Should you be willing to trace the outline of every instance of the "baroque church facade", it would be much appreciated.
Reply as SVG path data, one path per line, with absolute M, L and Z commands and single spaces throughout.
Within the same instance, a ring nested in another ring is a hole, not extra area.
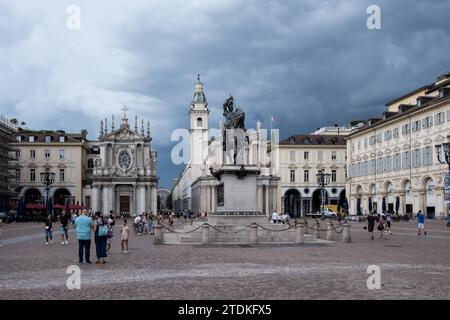
M 157 206 L 158 178 L 156 174 L 156 151 L 151 148 L 150 127 L 147 123 L 147 133 L 144 132 L 144 123 L 142 119 L 139 131 L 137 117 L 135 118 L 134 130 L 130 127 L 126 114 L 127 108 L 123 107 L 124 114 L 119 128 L 115 129 L 113 116 L 109 133 L 107 120 L 101 122 L 100 135 L 98 141 L 89 142 L 89 151 L 87 157 L 87 163 L 93 164 L 90 179 L 90 187 L 83 192 L 92 199 L 92 210 L 106 213 L 113 212 L 117 214 L 138 214 L 147 212 L 156 214 Z

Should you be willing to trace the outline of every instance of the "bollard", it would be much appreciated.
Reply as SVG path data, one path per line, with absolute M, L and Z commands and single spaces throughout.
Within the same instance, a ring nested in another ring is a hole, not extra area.
M 250 240 L 251 244 L 257 245 L 258 243 L 258 232 L 257 225 L 251 225 L 250 234 Z
M 296 231 L 296 242 L 297 244 L 302 243 L 304 243 L 305 225 L 302 223 L 300 223 Z
M 304 220 L 305 232 L 305 234 L 308 234 L 309 233 L 309 229 L 308 222 L 305 218 Z
M 162 245 L 163 243 L 163 236 L 162 227 L 161 225 L 157 225 L 155 226 L 154 235 L 154 245 Z
M 193 221 L 191 218 L 189 221 L 189 225 L 192 226 L 193 226 Z
M 316 239 L 320 239 L 320 222 L 316 220 L 315 227 L 315 237 Z
M 350 231 L 351 225 L 347 222 L 343 224 L 343 236 L 342 241 L 345 243 L 351 243 L 351 233 Z
M 203 225 L 202 228 L 202 244 L 209 244 L 209 225 Z
M 326 238 L 328 241 L 334 241 L 333 226 L 333 225 L 330 221 L 327 225 L 327 229 Z

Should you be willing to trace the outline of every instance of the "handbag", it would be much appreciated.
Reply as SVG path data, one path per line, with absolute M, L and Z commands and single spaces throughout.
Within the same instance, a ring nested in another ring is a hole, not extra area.
M 98 231 L 98 235 L 99 237 L 108 236 L 109 232 L 109 228 L 107 224 L 103 223 L 105 224 L 100 225 Z

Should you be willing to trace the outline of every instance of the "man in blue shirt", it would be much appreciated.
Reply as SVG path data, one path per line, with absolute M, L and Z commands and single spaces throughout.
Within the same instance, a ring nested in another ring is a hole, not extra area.
M 421 228 L 423 231 L 425 236 L 426 236 L 426 232 L 424 227 L 425 221 L 425 216 L 422 212 L 420 209 L 417 215 L 418 225 L 418 234 L 420 237 L 421 233 Z
M 79 247 L 79 264 L 83 263 L 83 250 L 85 254 L 85 259 L 88 264 L 92 263 L 90 260 L 91 233 L 93 226 L 92 219 L 87 216 L 87 210 L 83 209 L 81 216 L 75 219 L 75 225 Z

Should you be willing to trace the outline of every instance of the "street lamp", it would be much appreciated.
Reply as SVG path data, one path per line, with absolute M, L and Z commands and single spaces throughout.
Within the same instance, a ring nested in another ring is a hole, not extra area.
M 331 174 L 327 174 L 322 171 L 317 174 L 316 175 L 318 185 L 321 186 L 321 214 L 324 214 L 325 196 L 325 186 L 329 184 L 330 182 Z
M 45 185 L 46 186 L 45 191 L 46 189 L 46 196 L 45 205 L 48 211 L 48 202 L 49 192 L 50 186 L 54 183 L 55 179 L 55 174 L 54 172 L 50 172 L 50 169 L 48 168 L 47 167 L 45 171 L 40 173 L 41 183 Z
M 447 142 L 437 145 L 435 145 L 435 148 L 437 156 L 439 162 L 443 164 L 448 164 L 448 170 L 450 173 L 450 135 L 448 135 L 447 138 Z

